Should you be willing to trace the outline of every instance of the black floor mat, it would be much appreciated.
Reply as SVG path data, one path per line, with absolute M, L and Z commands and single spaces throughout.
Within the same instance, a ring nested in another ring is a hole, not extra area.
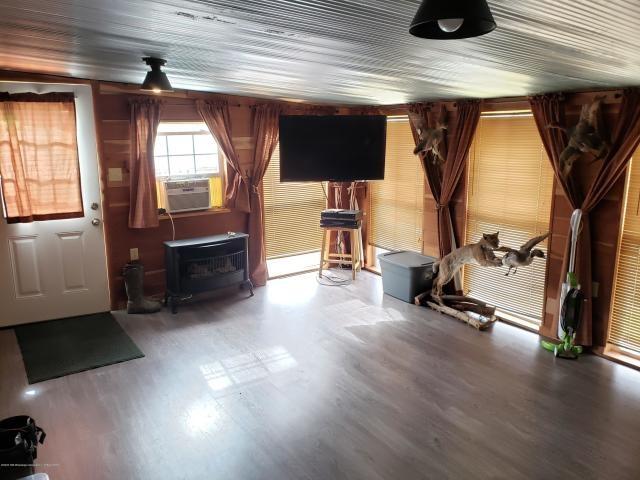
M 136 358 L 145 356 L 109 312 L 61 319 L 14 327 L 22 355 L 28 379 L 30 384 Z

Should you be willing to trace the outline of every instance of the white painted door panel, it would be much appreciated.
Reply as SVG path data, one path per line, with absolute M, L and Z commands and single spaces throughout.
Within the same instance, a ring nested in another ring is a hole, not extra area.
M 50 92 L 75 92 L 78 144 L 84 212 L 84 218 L 55 220 L 18 224 L 7 224 L 3 215 L 0 219 L 0 327 L 32 322 L 99 312 L 109 310 L 109 297 L 104 236 L 102 225 L 102 216 L 94 117 L 91 88 L 85 85 L 61 85 L 0 82 L 0 91 L 45 93 Z M 92 225 L 94 218 L 98 224 Z

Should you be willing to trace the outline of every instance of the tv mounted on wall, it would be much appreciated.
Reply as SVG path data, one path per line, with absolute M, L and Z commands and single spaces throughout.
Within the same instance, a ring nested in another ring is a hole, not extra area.
M 279 125 L 280 131 L 280 180 L 284 182 L 293 181 L 339 181 L 380 180 L 384 179 L 386 136 L 386 117 L 381 115 L 371 116 L 337 116 L 281 116 Z

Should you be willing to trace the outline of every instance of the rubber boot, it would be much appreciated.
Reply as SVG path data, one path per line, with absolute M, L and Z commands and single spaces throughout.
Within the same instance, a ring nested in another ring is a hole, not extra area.
M 135 263 L 128 263 L 123 269 L 123 274 L 128 301 L 127 304 L 127 313 L 132 314 L 154 313 L 159 311 L 162 307 L 161 302 L 153 300 L 145 299 L 143 295 L 143 289 L 144 269 L 143 265 Z

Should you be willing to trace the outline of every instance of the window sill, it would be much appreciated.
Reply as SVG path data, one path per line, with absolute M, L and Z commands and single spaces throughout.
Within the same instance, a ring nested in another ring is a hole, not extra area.
M 511 314 L 500 309 L 496 309 L 495 315 L 503 322 L 511 325 L 531 332 L 539 335 L 540 324 L 536 321 L 522 316 Z
M 631 352 L 608 343 L 605 348 L 599 347 L 593 348 L 593 352 L 597 355 L 612 361 L 631 368 L 640 371 L 640 355 L 635 354 L 635 352 Z
M 175 213 L 170 216 L 174 218 L 173 219 L 193 217 L 212 215 L 230 213 L 232 209 L 221 207 L 214 207 L 206 210 L 202 210 L 196 211 Z M 170 220 L 169 214 L 162 214 L 158 216 L 160 221 Z

